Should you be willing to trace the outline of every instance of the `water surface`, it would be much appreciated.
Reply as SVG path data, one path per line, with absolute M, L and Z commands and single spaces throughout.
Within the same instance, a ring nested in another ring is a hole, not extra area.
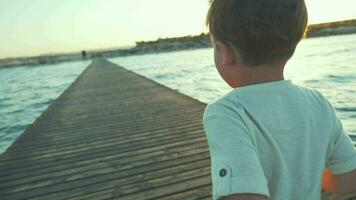
M 306 39 L 299 45 L 295 55 L 287 65 L 286 70 L 286 79 L 291 79 L 294 83 L 317 89 L 325 95 L 335 107 L 337 112 L 348 134 L 356 135 L 356 34 L 351 35 Z M 0 69 L 0 153 L 4 151 L 49 105 L 52 101 L 58 97 L 77 77 L 90 63 L 90 61 L 66 63 L 54 65 L 43 65 L 35 67 L 24 66 L 13 68 Z M 109 59 L 113 62 L 156 81 L 180 92 L 186 94 L 203 102 L 208 103 L 232 90 L 222 81 L 213 64 L 213 49 L 205 49 L 184 51 L 167 53 L 121 57 Z

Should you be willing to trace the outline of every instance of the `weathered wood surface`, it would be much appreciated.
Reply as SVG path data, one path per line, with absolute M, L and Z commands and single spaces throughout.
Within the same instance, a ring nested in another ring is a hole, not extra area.
M 207 143 L 202 130 L 202 113 L 206 105 L 198 101 L 167 88 L 143 77 L 126 70 L 105 60 L 95 60 L 77 79 L 26 131 L 5 153 L 0 156 L 0 200 L 12 199 L 39 199 L 48 200 L 71 199 L 93 199 L 97 200 L 108 199 L 123 199 L 128 200 L 153 199 L 174 200 L 197 199 L 206 200 L 211 199 L 210 163 Z
M 167 200 L 182 199 L 211 199 L 210 163 L 207 143 L 202 128 L 202 114 L 206 105 L 200 102 L 122 68 L 105 60 L 95 60 L 80 76 L 25 132 L 5 153 L 0 156 L 0 199 L 52 199 L 123 199 L 127 200 L 152 199 L 163 199 Z

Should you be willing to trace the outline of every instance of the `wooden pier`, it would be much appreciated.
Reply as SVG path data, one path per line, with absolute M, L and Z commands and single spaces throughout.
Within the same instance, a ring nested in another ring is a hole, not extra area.
M 76 200 L 96 200 L 113 199 L 136 200 L 160 199 L 165 200 L 206 200 L 211 198 L 210 160 L 207 143 L 202 129 L 202 115 L 206 105 L 200 102 L 109 62 L 105 60 L 95 60 L 63 94 L 54 102 L 50 106 L 0 158 L 0 200 L 18 200 L 22 199 L 51 200 L 71 199 Z
M 0 200 L 31 199 L 55 200 L 64 199 L 93 199 L 97 200 L 106 199 L 123 199 L 127 200 L 158 199 L 172 200 L 179 199 L 211 199 L 210 161 L 207 144 L 202 127 L 202 114 L 206 105 L 200 102 L 111 63 L 106 60 L 95 60 L 63 94 L 55 101 L 51 105 L 0 158 Z

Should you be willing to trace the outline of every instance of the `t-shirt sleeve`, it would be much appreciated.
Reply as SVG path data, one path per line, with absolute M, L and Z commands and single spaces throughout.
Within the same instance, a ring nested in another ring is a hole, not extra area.
M 253 143 L 252 139 L 249 135 L 246 127 L 237 113 L 231 109 L 213 105 L 209 105 L 205 111 L 203 121 L 205 133 L 207 137 L 210 152 L 212 169 L 211 174 L 213 185 L 213 200 L 221 198 L 219 197 L 228 196 L 234 194 L 248 193 L 264 195 L 269 197 L 268 183 L 264 174 L 255 145 Z
M 346 134 L 345 130 L 344 130 L 340 120 L 335 116 L 335 120 L 334 133 L 333 131 L 334 136 L 330 144 L 330 149 L 329 151 L 330 153 L 328 157 L 327 164 L 327 169 L 331 171 L 334 174 L 341 174 L 345 173 L 350 172 L 356 169 L 356 151 L 354 146 L 353 146 L 351 138 Z

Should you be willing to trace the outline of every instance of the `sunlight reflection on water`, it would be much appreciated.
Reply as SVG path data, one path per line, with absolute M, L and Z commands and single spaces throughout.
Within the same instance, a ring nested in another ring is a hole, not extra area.
M 356 35 L 350 35 L 308 39 L 303 41 L 299 46 L 294 57 L 286 66 L 286 79 L 292 79 L 294 83 L 317 89 L 325 95 L 335 107 L 338 115 L 341 119 L 346 130 L 351 134 L 356 135 Z M 0 76 L 0 153 L 4 151 L 47 107 L 55 99 L 63 92 L 90 63 L 90 61 L 66 63 L 54 65 L 44 65 L 36 67 L 21 67 L 1 69 Z M 112 58 L 111 61 L 140 74 L 206 103 L 210 102 L 227 93 L 230 89 L 220 78 L 213 64 L 213 49 L 194 50 L 146 55 Z

